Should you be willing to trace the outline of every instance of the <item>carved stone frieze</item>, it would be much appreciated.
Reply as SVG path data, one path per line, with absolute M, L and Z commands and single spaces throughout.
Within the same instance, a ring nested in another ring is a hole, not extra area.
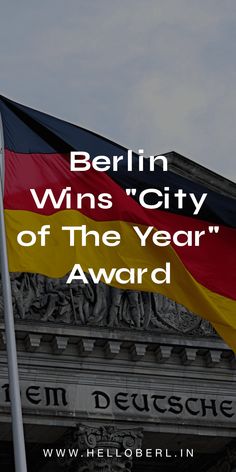
M 32 320 L 53 323 L 60 323 L 84 326 L 97 326 L 115 328 L 122 328 L 176 332 L 183 335 L 214 336 L 215 332 L 209 323 L 175 302 L 160 294 L 117 289 L 101 283 L 95 285 L 92 281 L 88 284 L 80 283 L 66 284 L 67 277 L 56 279 L 49 278 L 38 274 L 20 273 L 11 274 L 13 305 L 15 317 L 22 320 Z M 2 298 L 0 295 L 0 316 L 4 315 Z

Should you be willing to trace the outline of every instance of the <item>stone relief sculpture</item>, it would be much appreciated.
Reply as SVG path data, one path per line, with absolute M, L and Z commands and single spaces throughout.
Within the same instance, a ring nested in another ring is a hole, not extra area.
M 196 335 L 209 336 L 216 334 L 209 323 L 175 302 L 158 293 L 150 293 L 138 291 L 124 290 L 108 286 L 102 283 L 95 285 L 92 281 L 88 284 L 81 283 L 66 284 L 66 277 L 58 279 L 52 279 L 38 274 L 20 273 L 11 274 L 13 306 L 16 319 L 80 325 L 85 326 L 97 326 L 115 328 L 122 328 L 167 331 Z M 4 315 L 2 297 L 0 294 L 0 316 Z

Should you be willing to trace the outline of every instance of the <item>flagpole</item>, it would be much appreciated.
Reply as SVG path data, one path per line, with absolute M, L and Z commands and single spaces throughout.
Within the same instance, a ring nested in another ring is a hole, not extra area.
M 0 169 L 1 173 L 0 178 L 0 253 L 1 275 L 4 310 L 6 341 L 8 368 L 9 383 L 11 406 L 12 427 L 15 467 L 15 472 L 27 472 L 24 434 L 21 402 L 18 367 L 14 321 L 11 287 L 8 263 L 6 236 L 4 213 L 3 197 L 4 181 L 4 152 L 3 135 L 1 115 L 0 113 L 0 135 L 1 147 L 0 151 L 1 155 L 0 163 L 1 161 Z

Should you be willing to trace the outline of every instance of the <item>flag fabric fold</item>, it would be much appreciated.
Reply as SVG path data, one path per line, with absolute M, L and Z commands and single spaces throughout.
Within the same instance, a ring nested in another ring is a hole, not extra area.
M 9 265 L 12 272 L 37 272 L 53 277 L 61 277 L 70 271 L 75 263 L 80 263 L 86 273 L 91 266 L 96 270 L 104 266 L 108 271 L 115 267 L 147 267 L 150 271 L 171 261 L 171 284 L 155 285 L 148 275 L 144 275 L 142 286 L 135 284 L 120 287 L 133 290 L 156 291 L 184 305 L 190 310 L 209 320 L 230 346 L 236 351 L 236 200 L 212 189 L 192 176 L 184 177 L 172 171 L 163 172 L 159 169 L 155 172 L 149 172 L 147 167 L 139 173 L 137 155 L 132 172 L 127 171 L 124 159 L 116 172 L 111 169 L 105 172 L 97 172 L 92 168 L 85 172 L 70 172 L 70 151 L 87 151 L 92 159 L 97 155 L 113 156 L 126 154 L 125 148 L 90 131 L 14 102 L 1 96 L 0 105 L 4 133 L 5 177 L 4 204 L 7 233 Z M 207 232 L 199 246 L 177 246 L 172 243 L 164 247 L 155 246 L 150 237 L 145 247 L 140 247 L 140 243 L 133 229 L 134 224 L 144 233 L 148 226 L 152 226 L 157 230 L 167 231 L 172 235 L 178 230 Z M 114 247 L 88 245 L 83 248 L 79 242 L 73 247 L 68 246 L 68 234 L 61 231 L 61 226 L 86 226 L 88 230 L 95 230 L 101 235 L 107 230 L 117 230 L 121 236 L 121 245 Z M 139 194 L 147 188 L 170 189 L 170 204 L 168 209 L 144 209 L 139 202 Z M 57 198 L 64 187 L 71 187 L 71 209 L 66 208 L 64 203 L 56 210 L 48 199 L 43 208 L 37 208 L 29 190 L 33 187 L 42 198 L 45 189 L 50 187 Z M 17 234 L 26 229 L 36 232 L 45 224 L 51 225 L 52 232 L 46 246 L 41 247 L 39 243 L 27 248 L 20 246 L 17 242 Z M 76 205 L 76 194 L 91 192 L 96 198 L 102 191 L 112 196 L 112 207 L 108 209 L 92 208 L 86 202 L 80 210 Z M 186 193 L 192 192 L 200 198 L 203 193 L 207 193 L 207 198 L 198 214 L 194 215 L 189 202 L 180 211 L 173 196 L 180 187 Z M 209 225 L 219 225 L 218 235 L 209 234 Z M 136 196 L 126 196 L 126 188 L 137 188 Z M 115 280 L 112 285 L 119 286 Z

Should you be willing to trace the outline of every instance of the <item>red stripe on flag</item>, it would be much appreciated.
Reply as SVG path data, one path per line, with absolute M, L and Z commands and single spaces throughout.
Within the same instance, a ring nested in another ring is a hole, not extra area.
M 232 299 L 236 299 L 236 274 L 235 270 L 236 250 L 236 230 L 225 226 L 220 226 L 219 234 L 210 234 L 208 222 L 194 218 L 159 210 L 146 210 L 130 197 L 126 195 L 125 191 L 106 174 L 97 172 L 92 169 L 85 172 L 71 172 L 68 160 L 62 154 L 18 154 L 6 150 L 5 154 L 6 170 L 4 205 L 6 209 L 25 210 L 46 215 L 52 214 L 59 210 L 55 210 L 51 204 L 47 203 L 43 209 L 37 209 L 29 190 L 36 187 L 38 195 L 42 197 L 44 192 L 47 187 L 52 189 L 58 198 L 63 187 L 71 187 L 71 194 L 91 192 L 96 198 L 100 193 L 111 193 L 113 204 L 112 209 L 90 208 L 88 202 L 78 211 L 93 219 L 99 221 L 111 221 L 112 230 L 112 220 L 119 220 L 147 226 L 153 226 L 159 230 L 167 230 L 172 236 L 177 230 L 190 231 L 205 231 L 206 235 L 201 238 L 200 247 L 190 246 L 181 247 L 171 244 L 186 267 L 196 280 L 209 289 Z M 72 202 L 72 209 L 77 209 L 75 198 Z M 67 209 L 63 204 L 60 210 Z

